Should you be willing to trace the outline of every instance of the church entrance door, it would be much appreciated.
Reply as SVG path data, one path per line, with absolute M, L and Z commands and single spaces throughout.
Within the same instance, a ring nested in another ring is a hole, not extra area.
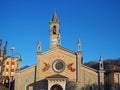
M 52 86 L 50 90 L 63 90 L 63 87 L 62 89 L 61 85 L 56 84 Z

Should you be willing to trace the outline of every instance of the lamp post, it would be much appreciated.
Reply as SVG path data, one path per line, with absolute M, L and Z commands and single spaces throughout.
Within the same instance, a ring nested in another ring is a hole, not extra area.
M 19 72 L 20 68 L 20 62 L 22 61 L 21 54 L 18 52 L 17 51 L 14 55 L 14 58 L 18 58 L 17 63 L 16 73 L 17 72 Z
M 20 68 L 20 61 L 22 61 L 21 56 L 21 54 L 17 52 L 18 53 L 14 53 L 15 49 L 14 47 L 11 48 L 12 54 L 12 56 L 10 62 L 11 63 L 10 66 L 10 71 L 9 84 L 9 90 L 11 90 L 11 83 L 13 80 L 13 78 L 11 74 L 12 65 L 12 61 L 13 63 L 15 59 L 17 59 L 16 62 L 17 63 L 16 72 L 19 72 Z M 18 57 L 15 56 L 18 55 Z

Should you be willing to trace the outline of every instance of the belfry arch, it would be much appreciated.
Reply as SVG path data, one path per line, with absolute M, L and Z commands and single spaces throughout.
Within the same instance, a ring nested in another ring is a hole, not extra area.
M 66 86 L 66 82 L 68 78 L 62 75 L 58 74 L 55 75 L 53 75 L 45 78 L 48 80 L 48 90 L 65 90 Z
M 62 86 L 58 84 L 56 84 L 52 86 L 50 90 L 63 90 Z

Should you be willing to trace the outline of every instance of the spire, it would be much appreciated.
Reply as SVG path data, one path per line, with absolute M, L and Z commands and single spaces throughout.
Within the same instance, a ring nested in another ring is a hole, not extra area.
M 102 56 L 100 56 L 100 60 L 98 61 L 103 61 Z
M 60 40 L 61 42 L 60 37 L 61 39 L 60 34 L 60 24 L 57 18 L 56 11 L 55 11 L 52 18 L 50 22 L 50 48 L 52 48 L 60 45 Z
M 38 41 L 38 46 L 37 44 L 38 50 L 39 51 L 41 52 L 41 43 L 42 42 Z
M 82 50 L 81 49 L 81 46 L 80 39 L 78 41 L 78 51 Z
M 52 18 L 51 22 L 59 22 L 57 18 L 56 10 L 55 12 L 54 10 L 54 14 Z
M 102 70 L 104 69 L 104 67 L 103 64 L 104 66 L 102 56 L 100 56 L 99 63 L 99 69 Z

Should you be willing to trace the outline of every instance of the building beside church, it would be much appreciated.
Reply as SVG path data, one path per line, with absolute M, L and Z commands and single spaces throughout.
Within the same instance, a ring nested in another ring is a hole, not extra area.
M 110 65 L 112 66 L 108 66 L 106 71 L 105 74 L 105 90 L 120 90 L 120 66 Z
M 1 75 L 0 79 L 1 79 L 0 83 L 4 83 L 2 84 L 7 83 L 8 83 L 11 77 L 11 80 L 14 80 L 15 78 L 15 74 L 18 69 L 20 64 L 19 61 L 19 57 L 14 57 L 14 58 L 11 56 L 6 56 L 6 54 L 2 54 L 5 52 L 4 51 L 0 50 L 0 75 Z M 13 59 L 14 59 L 14 60 L 13 61 Z
M 38 45 L 38 49 L 36 55 L 36 61 L 37 61 L 36 65 L 31 66 L 16 73 L 15 86 L 15 90 L 70 90 L 69 88 L 71 87 L 71 90 L 75 85 L 78 89 L 79 88 L 78 90 L 104 90 L 104 70 L 102 57 L 100 57 L 99 64 L 99 70 L 94 69 L 87 66 L 83 65 L 82 60 L 82 52 L 80 48 L 81 46 L 80 40 L 78 40 L 78 50 L 75 52 L 72 51 L 62 47 L 61 44 L 60 25 L 60 23 L 57 17 L 56 12 L 54 12 L 54 14 L 50 22 L 50 48 L 48 51 L 44 52 L 41 51 L 41 43 L 39 40 Z M 72 86 L 73 84 L 70 83 L 74 83 L 74 85 L 74 86 Z

